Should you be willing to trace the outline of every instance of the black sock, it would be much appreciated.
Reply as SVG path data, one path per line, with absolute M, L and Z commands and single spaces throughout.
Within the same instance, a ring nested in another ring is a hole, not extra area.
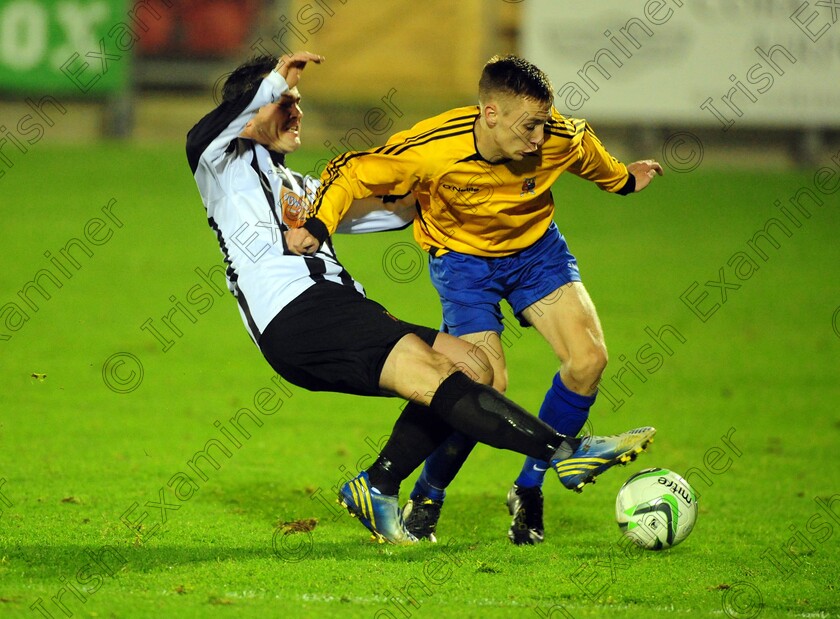
M 388 441 L 376 460 L 367 470 L 371 485 L 383 494 L 392 495 L 398 494 L 401 481 L 410 475 L 453 431 L 452 427 L 430 412 L 429 408 L 413 402 L 408 402 L 394 426 Z
M 545 461 L 567 457 L 577 448 L 578 440 L 558 433 L 545 423 L 490 387 L 476 383 L 460 372 L 455 372 L 442 382 L 432 400 L 430 407 L 432 411 L 454 428 L 475 439 L 496 448 L 512 450 Z

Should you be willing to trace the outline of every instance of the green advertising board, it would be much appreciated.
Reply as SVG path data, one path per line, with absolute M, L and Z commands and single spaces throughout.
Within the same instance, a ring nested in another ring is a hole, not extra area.
M 161 0 L 132 3 L 132 9 L 128 10 L 129 0 L 0 0 L 0 93 L 40 93 L 100 96 L 125 89 L 128 80 L 132 50 L 144 31 L 143 19 L 153 19 L 173 4 L 169 0 Z

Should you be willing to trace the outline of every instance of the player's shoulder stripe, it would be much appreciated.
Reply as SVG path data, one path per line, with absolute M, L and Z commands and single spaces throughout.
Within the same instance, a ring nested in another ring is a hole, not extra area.
M 575 136 L 576 132 L 570 132 L 566 130 L 562 130 L 557 128 L 545 127 L 545 133 L 553 136 L 567 138 L 571 139 Z
M 460 124 L 463 122 L 474 121 L 478 116 L 478 109 L 476 105 L 473 107 L 468 107 L 456 108 L 435 116 L 419 121 L 409 129 L 398 134 L 403 139 L 422 137 L 426 134 L 450 126 Z
M 462 114 L 446 119 L 441 123 L 427 129 L 414 133 L 410 130 L 402 133 L 403 139 L 398 142 L 391 142 L 392 146 L 399 145 L 411 142 L 422 140 L 439 132 L 473 125 L 479 113 L 476 112 L 471 114 Z
M 394 145 L 383 145 L 370 149 L 362 151 L 348 151 L 332 159 L 329 163 L 327 169 L 339 169 L 347 164 L 351 160 L 358 157 L 369 154 L 388 154 L 389 149 L 393 146 L 399 146 L 403 144 L 401 142 Z
M 350 159 L 365 153 L 386 154 L 397 154 L 403 152 L 409 147 L 420 143 L 424 144 L 438 138 L 435 136 L 447 137 L 441 133 L 454 130 L 450 135 L 459 135 L 465 132 L 457 130 L 467 128 L 471 130 L 478 115 L 477 111 L 470 113 L 460 114 L 444 120 L 441 124 L 415 134 L 411 135 L 410 130 L 402 133 L 406 136 L 401 141 L 390 143 L 364 151 L 350 151 L 336 157 L 332 163 L 337 166 L 342 166 Z
M 562 118 L 560 119 L 550 119 L 546 122 L 545 129 L 547 133 L 560 137 L 572 138 L 583 130 L 586 122 L 581 119 Z
M 386 145 L 364 151 L 356 151 L 345 153 L 332 161 L 329 167 L 336 170 L 346 165 L 353 159 L 372 154 L 398 155 L 412 148 L 421 146 L 437 140 L 460 136 L 472 133 L 473 122 L 465 124 L 439 128 L 422 136 L 417 136 L 416 139 L 408 140 L 394 144 Z
M 391 145 L 380 151 L 384 154 L 391 154 L 395 155 L 400 154 L 409 149 L 427 144 L 437 140 L 454 137 L 470 133 L 472 133 L 474 121 L 470 122 L 442 127 L 425 135 L 403 141 L 403 142 Z

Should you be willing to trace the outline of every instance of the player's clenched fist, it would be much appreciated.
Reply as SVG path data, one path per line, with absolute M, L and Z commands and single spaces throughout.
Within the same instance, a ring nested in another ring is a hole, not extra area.
M 319 243 L 316 238 L 312 235 L 304 228 L 294 228 L 285 232 L 286 244 L 289 250 L 293 253 L 299 255 L 310 255 L 315 253 L 319 247 Z

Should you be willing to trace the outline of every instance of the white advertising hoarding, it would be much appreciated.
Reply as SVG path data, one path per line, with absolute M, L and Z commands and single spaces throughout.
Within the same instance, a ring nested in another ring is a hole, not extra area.
M 603 122 L 718 126 L 725 131 L 734 126 L 775 126 L 840 127 L 840 2 L 834 0 L 715 0 L 523 0 L 522 54 L 549 74 L 555 89 L 555 104 L 562 112 Z

